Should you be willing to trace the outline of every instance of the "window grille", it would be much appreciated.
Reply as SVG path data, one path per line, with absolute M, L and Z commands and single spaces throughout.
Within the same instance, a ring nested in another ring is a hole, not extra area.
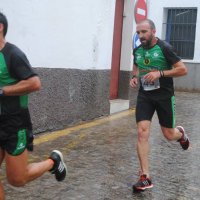
M 165 40 L 171 44 L 175 50 L 178 56 L 179 56 L 184 59 L 193 59 L 194 55 L 195 39 L 196 28 L 197 10 L 196 8 L 185 8 L 177 9 L 172 8 L 174 9 L 168 9 L 167 14 L 166 32 L 166 36 Z

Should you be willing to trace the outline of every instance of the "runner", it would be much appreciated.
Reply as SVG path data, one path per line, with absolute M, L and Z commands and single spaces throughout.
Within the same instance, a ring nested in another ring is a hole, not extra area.
M 133 75 L 129 85 L 135 88 L 140 81 L 140 86 L 137 99 L 136 112 L 136 117 L 138 136 L 137 149 L 141 170 L 139 181 L 133 185 L 133 191 L 142 191 L 148 188 L 152 188 L 153 186 L 150 176 L 149 169 L 149 164 L 148 157 L 150 148 L 149 145 L 150 128 L 153 115 L 156 110 L 158 117 L 162 132 L 166 139 L 170 141 L 177 140 L 185 151 L 189 146 L 189 139 L 182 126 L 175 127 L 176 122 L 175 113 L 175 101 L 173 81 L 173 77 L 183 76 L 187 74 L 187 68 L 181 60 L 175 53 L 170 45 L 155 36 L 156 30 L 153 20 L 146 19 L 141 21 L 137 25 L 136 30 L 141 42 L 140 46 L 134 49 L 133 56 L 134 56 Z
M 7 34 L 8 23 L 6 17 L 3 13 L 0 13 L 0 167 L 4 159 L 6 164 L 6 171 L 8 182 L 12 185 L 17 187 L 22 186 L 49 171 L 54 174 L 57 181 L 61 181 L 65 179 L 67 169 L 63 161 L 62 153 L 57 150 L 52 151 L 49 158 L 47 160 L 37 163 L 28 164 L 28 150 L 33 150 L 33 140 L 32 125 L 28 108 L 27 106 L 28 102 L 28 94 L 35 91 L 39 90 L 41 86 L 40 79 L 31 66 L 24 53 L 19 48 L 5 40 L 6 32 Z M 4 200 L 5 196 L 2 183 L 0 181 L 0 200 Z

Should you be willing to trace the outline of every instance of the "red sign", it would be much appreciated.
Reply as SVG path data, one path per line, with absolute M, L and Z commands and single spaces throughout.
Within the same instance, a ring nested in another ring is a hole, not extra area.
M 136 4 L 135 5 L 135 20 L 137 24 L 138 22 L 147 18 L 147 5 L 146 0 L 137 0 Z

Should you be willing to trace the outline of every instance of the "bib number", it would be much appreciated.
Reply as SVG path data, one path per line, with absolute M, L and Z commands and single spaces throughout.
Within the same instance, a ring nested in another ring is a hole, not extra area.
M 146 81 L 143 77 L 141 77 L 141 81 L 143 89 L 146 91 L 150 91 L 155 90 L 160 88 L 160 84 L 159 79 L 155 80 L 154 82 L 150 82 Z

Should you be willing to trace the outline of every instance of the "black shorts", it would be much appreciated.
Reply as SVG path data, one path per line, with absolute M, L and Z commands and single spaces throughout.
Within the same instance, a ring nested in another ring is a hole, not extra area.
M 6 117 L 0 117 L 0 148 L 4 149 L 6 152 L 14 156 L 19 155 L 24 152 L 25 149 L 28 149 L 30 151 L 34 150 L 33 149 L 33 137 L 32 126 L 29 115 L 26 116 L 28 118 L 24 118 L 25 116 L 20 114 L 21 115 L 17 115 Z
M 175 96 L 173 96 L 166 98 L 162 99 L 162 98 L 157 99 L 150 96 L 151 95 L 146 95 L 142 93 L 139 93 L 137 98 L 136 113 L 136 121 L 137 123 L 141 121 L 146 120 L 151 121 L 154 113 L 156 111 L 157 113 L 160 125 L 167 128 L 174 128 L 175 126 L 176 121 L 175 110 Z

